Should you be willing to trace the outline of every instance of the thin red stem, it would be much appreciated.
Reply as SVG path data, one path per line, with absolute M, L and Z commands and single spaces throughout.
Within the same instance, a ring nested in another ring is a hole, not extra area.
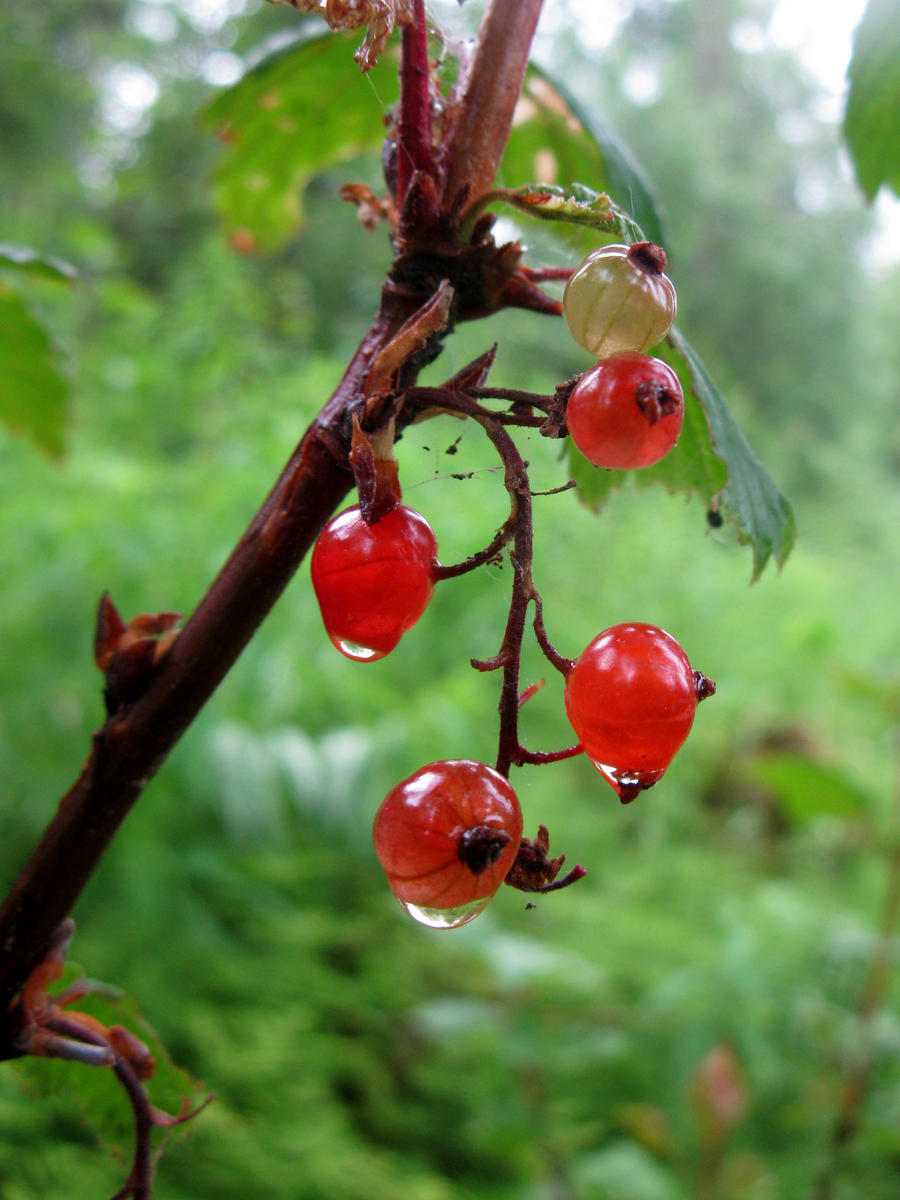
M 438 581 L 456 577 L 469 572 L 495 559 L 512 538 L 514 533 L 514 528 L 510 517 L 501 527 L 489 545 L 479 552 L 456 564 L 437 567 L 433 573 L 433 578 Z

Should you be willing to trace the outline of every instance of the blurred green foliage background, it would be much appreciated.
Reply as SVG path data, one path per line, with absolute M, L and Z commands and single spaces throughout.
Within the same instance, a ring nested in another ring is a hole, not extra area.
M 536 577 L 551 638 L 572 656 L 599 630 L 622 619 L 650 620 L 673 633 L 719 688 L 661 786 L 624 810 L 585 760 L 517 773 L 527 830 L 549 824 L 553 849 L 588 867 L 588 879 L 527 911 L 520 893 L 502 893 L 472 926 L 437 936 L 406 920 L 385 887 L 370 845 L 371 816 L 392 783 L 436 757 L 494 757 L 496 681 L 467 665 L 496 651 L 504 624 L 509 570 L 492 568 L 441 586 L 424 618 L 387 660 L 363 667 L 337 656 L 323 632 L 304 571 L 136 808 L 79 905 L 73 954 L 89 973 L 133 994 L 177 1061 L 207 1083 L 217 1100 L 162 1160 L 157 1193 L 168 1200 L 687 1200 L 895 1200 L 900 1191 L 900 1020 L 892 993 L 860 1020 L 860 1000 L 892 913 L 887 890 L 898 831 L 896 728 L 900 699 L 897 616 L 900 267 L 881 258 L 820 89 L 795 57 L 767 43 L 768 0 L 653 0 L 625 7 L 607 50 L 590 56 L 564 0 L 547 0 L 551 27 L 537 47 L 583 104 L 600 110 L 644 164 L 661 200 L 682 326 L 702 354 L 757 451 L 796 507 L 800 540 L 786 568 L 749 588 L 750 557 L 691 500 L 627 487 L 596 517 L 565 494 L 536 501 Z M 225 243 L 207 184 L 218 150 L 198 114 L 257 42 L 297 23 L 295 12 L 243 1 L 49 0 L 0 8 L 0 237 L 74 262 L 80 282 L 27 281 L 28 302 L 52 330 L 73 383 L 65 457 L 53 462 L 26 439 L 0 432 L 0 866 L 10 883 L 82 761 L 103 710 L 90 647 L 97 599 L 106 588 L 125 614 L 193 607 L 341 371 L 374 308 L 389 248 L 335 198 L 342 181 L 377 181 L 377 163 L 362 161 L 317 179 L 308 192 L 306 234 L 270 256 L 239 255 Z M 10 1065 L 0 1072 L 0 1198 L 104 1197 L 121 1184 L 122 1166 L 100 1152 L 70 1095 L 38 1100 Z M 485 439 L 449 418 L 412 429 L 398 447 L 406 499 L 430 519 L 449 563 L 485 545 L 504 513 L 505 497 Z M 461 330 L 428 376 L 437 381 L 497 339 L 495 382 L 543 390 L 587 364 L 561 324 L 516 313 Z M 528 745 L 550 750 L 571 740 L 555 679 L 522 710 Z M 565 482 L 557 447 L 535 436 L 523 440 L 536 491 Z M 835 1155 L 834 1133 L 846 1084 L 867 1072 L 858 1133 Z M 522 228 L 537 261 L 573 265 L 543 229 Z M 528 651 L 524 680 L 545 675 L 543 660 Z M 637 93 L 635 71 L 651 71 L 654 88 Z

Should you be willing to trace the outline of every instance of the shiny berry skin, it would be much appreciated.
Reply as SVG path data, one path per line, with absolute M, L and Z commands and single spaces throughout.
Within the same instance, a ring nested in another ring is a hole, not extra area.
M 448 760 L 427 764 L 391 790 L 376 813 L 373 830 L 375 850 L 393 893 L 408 913 L 421 923 L 437 928 L 455 928 L 471 920 L 484 909 L 507 875 L 517 856 L 522 834 L 522 815 L 517 797 L 508 781 L 489 766 L 472 760 Z
M 566 410 L 566 423 L 574 444 L 594 466 L 610 469 L 633 469 L 652 465 L 664 457 L 675 445 L 683 423 L 684 405 L 682 388 L 674 372 L 664 361 L 639 353 L 621 353 L 602 360 L 582 376 L 572 391 Z
M 567 673 L 565 700 L 568 717 L 587 755 L 626 803 L 643 789 L 653 786 L 662 776 L 691 729 L 698 702 L 715 692 L 715 685 L 693 669 L 680 645 L 668 634 L 654 625 L 627 622 L 607 629 L 592 640 Z
M 311 577 L 325 627 L 334 645 L 345 655 L 359 661 L 373 661 L 385 657 L 398 643 L 402 635 L 421 617 L 433 593 L 437 548 L 436 537 L 425 519 L 414 510 L 400 504 L 373 525 L 366 524 L 357 505 L 342 512 L 329 523 L 316 541 L 311 558 Z
M 573 339 L 599 359 L 623 352 L 642 352 L 657 344 L 673 325 L 677 306 L 674 286 L 664 272 L 666 257 L 662 249 L 650 243 L 636 243 L 632 245 L 607 245 L 592 253 L 569 279 L 563 296 L 563 309 Z

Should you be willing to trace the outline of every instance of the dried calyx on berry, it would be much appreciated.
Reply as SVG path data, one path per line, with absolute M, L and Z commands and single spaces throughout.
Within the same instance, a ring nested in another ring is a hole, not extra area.
M 657 344 L 666 334 L 673 324 L 677 307 L 675 289 L 665 272 L 666 256 L 661 248 L 649 241 L 628 246 L 619 244 L 607 245 L 590 254 L 569 279 L 563 296 L 563 310 L 573 339 L 599 359 L 627 351 L 642 352 Z

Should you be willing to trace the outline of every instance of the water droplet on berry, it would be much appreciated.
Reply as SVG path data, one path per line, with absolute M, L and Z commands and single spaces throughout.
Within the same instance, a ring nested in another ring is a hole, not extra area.
M 345 639 L 332 639 L 333 643 L 342 654 L 356 661 L 375 661 L 386 656 L 383 652 L 357 644 Z
M 439 929 L 450 929 L 457 928 L 471 921 L 484 910 L 492 897 L 488 896 L 476 899 L 465 904 L 450 908 L 437 908 L 421 906 L 400 900 L 399 903 L 414 920 L 430 928 Z
M 651 773 L 649 779 L 647 773 L 619 769 L 605 764 L 594 762 L 595 766 L 618 794 L 623 804 L 631 802 L 644 789 L 653 786 L 662 772 Z

